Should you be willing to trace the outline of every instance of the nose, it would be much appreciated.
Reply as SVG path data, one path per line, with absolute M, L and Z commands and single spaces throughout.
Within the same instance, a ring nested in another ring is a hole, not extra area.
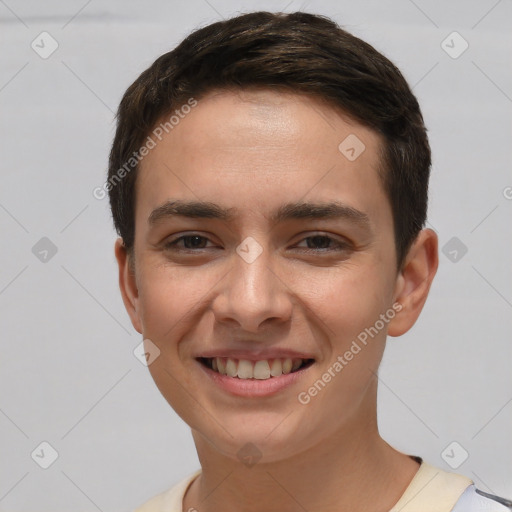
M 255 333 L 261 330 L 266 323 L 284 323 L 290 319 L 293 305 L 291 298 L 290 284 L 285 282 L 279 275 L 277 269 L 273 267 L 269 251 L 265 249 L 253 262 L 247 261 L 237 253 L 234 254 L 231 269 L 219 284 L 221 288 L 213 301 L 212 308 L 216 321 L 222 323 L 236 322 L 241 330 Z

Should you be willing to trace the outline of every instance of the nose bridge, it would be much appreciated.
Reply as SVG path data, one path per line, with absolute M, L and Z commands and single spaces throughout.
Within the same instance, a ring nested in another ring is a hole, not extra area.
M 238 253 L 240 260 L 235 263 L 236 271 L 241 286 L 234 288 L 239 296 L 235 293 L 235 298 L 259 308 L 269 305 L 269 301 L 273 295 L 274 284 L 273 281 L 276 277 L 270 270 L 271 261 L 270 256 L 268 251 L 263 251 L 253 259 L 246 259 L 240 256 L 241 246 Z
M 286 292 L 286 288 L 277 276 L 272 264 L 272 256 L 268 249 L 259 244 L 254 238 L 247 237 L 237 248 L 233 255 L 232 268 L 223 282 L 223 287 L 214 306 L 214 311 L 219 320 L 233 319 L 237 321 L 241 327 L 249 331 L 256 331 L 260 325 L 268 319 L 273 318 L 284 321 L 290 316 L 291 304 Z

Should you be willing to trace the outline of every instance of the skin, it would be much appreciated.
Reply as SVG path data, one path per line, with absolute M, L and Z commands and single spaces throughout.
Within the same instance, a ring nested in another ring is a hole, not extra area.
M 377 372 L 388 336 L 399 336 L 411 328 L 421 312 L 438 265 L 437 238 L 432 230 L 421 231 L 398 272 L 391 208 L 378 174 L 380 136 L 319 101 L 306 96 L 259 89 L 241 91 L 216 91 L 207 95 L 142 161 L 136 184 L 136 224 L 134 272 L 130 272 L 129 257 L 120 238 L 115 244 L 121 294 L 134 328 L 162 351 L 148 368 L 163 396 L 191 428 L 203 471 L 186 492 L 183 510 L 214 511 L 316 511 L 387 511 L 397 502 L 420 466 L 413 459 L 389 446 L 379 435 L 376 416 Z M 198 366 L 195 356 L 204 350 L 245 348 L 253 351 L 282 347 L 312 354 L 316 362 L 300 380 L 272 397 L 250 398 L 234 397 L 211 383 Z M 361 333 L 398 302 L 402 309 L 306 406 L 298 402 L 297 395 L 312 386 Z M 291 219 L 273 225 L 269 217 L 278 207 L 292 201 L 322 202 L 339 201 L 367 215 L 366 225 L 349 218 L 323 219 Z M 237 210 L 233 220 L 176 217 L 164 219 L 152 226 L 147 221 L 152 211 L 170 199 L 210 201 Z M 355 134 L 365 145 L 364 153 L 351 162 L 337 148 L 349 134 Z M 264 251 L 249 265 L 235 250 L 249 236 L 255 238 Z M 252 467 L 245 466 L 236 454 L 247 442 L 255 445 L 263 457 Z M 194 243 L 182 241 L 172 250 L 163 246 L 181 236 L 194 234 L 207 238 Z

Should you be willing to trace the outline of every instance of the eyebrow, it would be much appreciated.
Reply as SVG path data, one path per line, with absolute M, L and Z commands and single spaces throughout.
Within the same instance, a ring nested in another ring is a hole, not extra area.
M 278 223 L 294 219 L 322 220 L 323 219 L 348 219 L 364 227 L 370 227 L 371 222 L 367 214 L 361 211 L 337 201 L 330 202 L 293 202 L 282 205 L 270 217 L 271 223 Z M 148 218 L 148 225 L 154 225 L 163 220 L 178 216 L 182 217 L 218 219 L 228 222 L 234 220 L 238 210 L 234 208 L 225 208 L 215 203 L 209 202 L 195 201 L 169 200 L 152 211 Z

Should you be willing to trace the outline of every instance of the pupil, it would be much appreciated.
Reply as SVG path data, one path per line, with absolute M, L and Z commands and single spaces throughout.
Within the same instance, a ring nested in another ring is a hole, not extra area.
M 318 235 L 319 236 L 316 236 L 310 237 L 310 241 L 313 242 L 314 247 L 315 246 L 322 246 L 319 248 L 327 248 L 329 245 L 330 240 L 327 237 Z M 308 247 L 311 248 L 311 245 L 309 242 L 308 243 Z
M 196 248 L 201 245 L 202 237 L 195 235 L 190 236 L 186 237 L 185 242 L 189 242 L 192 240 L 194 240 L 194 242 L 190 243 L 186 243 L 186 245 L 191 246 L 193 247 L 191 248 Z M 195 243 L 195 242 L 199 242 L 200 243 Z

